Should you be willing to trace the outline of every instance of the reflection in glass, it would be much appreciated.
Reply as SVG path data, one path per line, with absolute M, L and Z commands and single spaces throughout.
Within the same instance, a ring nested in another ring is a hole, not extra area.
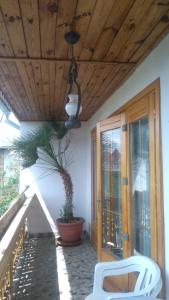
M 102 246 L 104 249 L 108 248 L 111 254 L 116 256 L 122 257 L 122 234 L 121 211 L 121 176 L 120 172 L 121 168 L 121 147 L 120 143 L 121 129 L 119 128 L 104 132 L 103 132 L 101 136 L 102 152 Z
M 132 223 L 133 249 L 142 254 L 143 255 L 150 256 L 150 213 L 149 190 L 149 137 L 148 122 L 148 118 L 143 118 L 139 120 L 130 124 L 130 162 L 131 178 L 132 216 Z

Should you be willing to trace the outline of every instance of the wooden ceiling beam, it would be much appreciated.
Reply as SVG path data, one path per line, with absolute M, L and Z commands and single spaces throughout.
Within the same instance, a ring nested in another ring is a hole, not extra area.
M 69 59 L 50 58 L 30 58 L 24 57 L 26 58 L 20 57 L 7 57 L 1 56 L 0 58 L 0 62 L 28 62 L 26 63 L 33 62 L 52 62 L 69 63 L 72 61 Z M 107 65 L 118 65 L 116 64 L 123 65 L 133 65 L 133 66 L 137 64 L 136 62 L 130 62 L 116 61 L 106 62 L 108 61 L 88 60 L 76 60 L 77 64 L 87 64 L 102 65 L 106 66 Z

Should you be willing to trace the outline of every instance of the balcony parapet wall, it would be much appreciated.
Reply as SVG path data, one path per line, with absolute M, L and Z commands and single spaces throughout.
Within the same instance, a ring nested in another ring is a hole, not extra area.
M 24 194 L 20 195 L 20 196 L 13 200 L 7 211 L 1 216 L 0 221 L 0 241 L 10 224 L 13 219 L 18 211 L 21 207 L 24 202 L 25 202 L 26 198 Z
M 0 300 L 7 299 L 13 299 L 12 295 L 14 294 L 12 290 L 13 286 L 13 275 L 16 269 L 17 263 L 20 256 L 24 247 L 24 243 L 27 236 L 26 227 L 26 219 L 28 215 L 30 206 L 33 200 L 33 197 L 25 199 L 26 200 L 22 199 L 21 202 L 24 201 L 24 202 L 11 221 L 2 237 L 0 241 Z

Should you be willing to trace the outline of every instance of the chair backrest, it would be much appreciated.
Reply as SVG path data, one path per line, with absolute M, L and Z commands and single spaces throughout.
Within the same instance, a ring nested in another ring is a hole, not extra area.
M 95 268 L 95 272 L 93 292 L 97 293 L 102 290 L 103 294 L 109 294 L 103 290 L 103 283 L 104 277 L 109 276 L 115 276 L 125 274 L 134 273 L 138 273 L 138 275 L 135 286 L 133 291 L 129 292 L 121 293 L 112 293 L 114 297 L 115 294 L 118 299 L 118 297 L 131 296 L 142 296 L 140 295 L 148 296 L 152 296 L 156 297 L 159 293 L 161 289 L 162 285 L 161 274 L 159 266 L 151 259 L 141 255 L 136 256 L 132 256 L 126 259 L 114 262 L 102 262 L 97 264 Z
M 136 292 L 147 290 L 146 296 L 156 296 L 158 295 L 160 291 L 162 286 L 161 273 L 158 265 L 151 259 L 147 257 L 139 255 L 140 256 L 133 256 L 130 260 L 134 262 L 133 267 L 136 271 L 137 268 L 139 273 L 134 290 Z

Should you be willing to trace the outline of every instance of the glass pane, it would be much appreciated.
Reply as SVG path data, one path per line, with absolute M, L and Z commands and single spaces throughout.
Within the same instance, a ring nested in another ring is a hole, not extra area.
M 97 222 L 97 183 L 96 181 L 97 177 L 96 170 L 97 172 L 96 165 L 97 160 L 96 153 L 97 153 L 96 150 L 96 140 L 93 140 L 93 199 L 94 203 L 93 208 L 93 222 Z
M 132 217 L 132 227 L 133 249 L 134 249 L 143 255 L 150 256 L 150 212 L 149 189 L 149 138 L 148 117 L 139 120 L 130 124 L 130 161 L 131 179 Z
M 119 128 L 102 133 L 101 137 L 102 149 L 102 233 L 102 247 L 105 249 L 109 249 L 110 254 L 122 257 L 122 233 L 121 210 L 121 155 L 121 143 L 120 145 L 121 129 Z

